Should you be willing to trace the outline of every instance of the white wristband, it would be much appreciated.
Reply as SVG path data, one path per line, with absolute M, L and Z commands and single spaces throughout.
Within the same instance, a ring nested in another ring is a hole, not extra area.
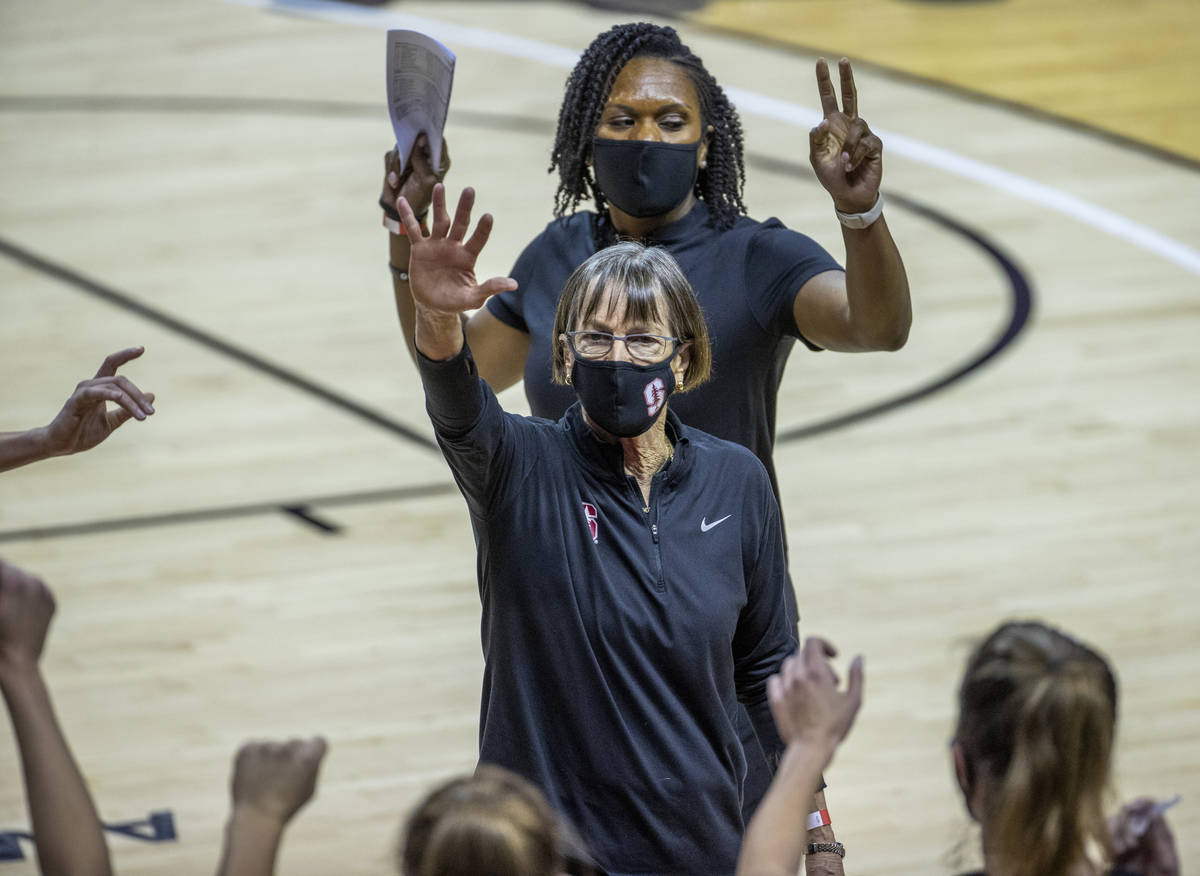
M 806 830 L 812 830 L 824 826 L 831 825 L 831 820 L 827 809 L 823 809 L 812 812 L 808 816 L 806 822 Z
M 879 195 L 874 206 L 867 212 L 854 214 L 844 213 L 835 209 L 835 213 L 843 226 L 853 229 L 864 229 L 869 227 L 881 216 L 883 209 L 883 197 Z

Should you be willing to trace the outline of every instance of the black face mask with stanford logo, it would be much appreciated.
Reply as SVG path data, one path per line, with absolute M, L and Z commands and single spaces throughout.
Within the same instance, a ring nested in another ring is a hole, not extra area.
M 571 374 L 573 386 L 589 418 L 604 431 L 616 437 L 632 437 L 646 432 L 658 416 L 675 386 L 675 377 L 671 365 L 675 353 L 662 362 L 647 365 L 606 360 L 598 361 L 575 358 Z

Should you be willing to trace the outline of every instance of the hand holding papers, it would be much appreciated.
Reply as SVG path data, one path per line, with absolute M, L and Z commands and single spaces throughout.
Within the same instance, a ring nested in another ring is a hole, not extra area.
M 396 140 L 402 175 L 418 135 L 424 132 L 428 138 L 429 154 L 436 170 L 441 171 L 442 139 L 451 91 L 456 56 L 441 43 L 419 32 L 408 30 L 388 30 L 387 35 L 387 95 L 389 112 Z

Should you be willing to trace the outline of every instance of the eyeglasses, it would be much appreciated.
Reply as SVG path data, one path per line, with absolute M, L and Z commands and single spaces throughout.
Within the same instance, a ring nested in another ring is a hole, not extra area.
M 602 359 L 608 356 L 612 349 L 615 341 L 622 341 L 631 358 L 642 363 L 654 363 L 664 360 L 672 351 L 680 338 L 647 334 L 616 335 L 606 332 L 585 330 L 567 332 L 574 353 L 583 359 L 594 360 Z

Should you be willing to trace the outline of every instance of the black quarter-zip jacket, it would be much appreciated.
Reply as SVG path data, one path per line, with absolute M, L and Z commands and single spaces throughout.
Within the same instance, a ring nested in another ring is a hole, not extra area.
M 736 702 L 746 705 L 771 763 L 782 748 L 766 702 L 766 680 L 796 647 L 796 631 L 785 605 L 787 579 L 778 506 L 763 465 L 746 449 L 686 427 L 668 410 L 667 428 L 675 457 L 653 478 L 648 507 L 635 480 L 625 473 L 620 447 L 598 441 L 575 405 L 557 422 L 507 414 L 478 374 L 466 346 L 462 354 L 444 362 L 419 361 L 436 436 L 469 507 L 477 548 L 485 665 L 480 718 L 480 761 L 504 765 L 541 786 L 552 805 L 577 827 L 599 865 L 612 874 L 732 874 L 742 836 L 741 783 L 747 768 L 735 724 Z

